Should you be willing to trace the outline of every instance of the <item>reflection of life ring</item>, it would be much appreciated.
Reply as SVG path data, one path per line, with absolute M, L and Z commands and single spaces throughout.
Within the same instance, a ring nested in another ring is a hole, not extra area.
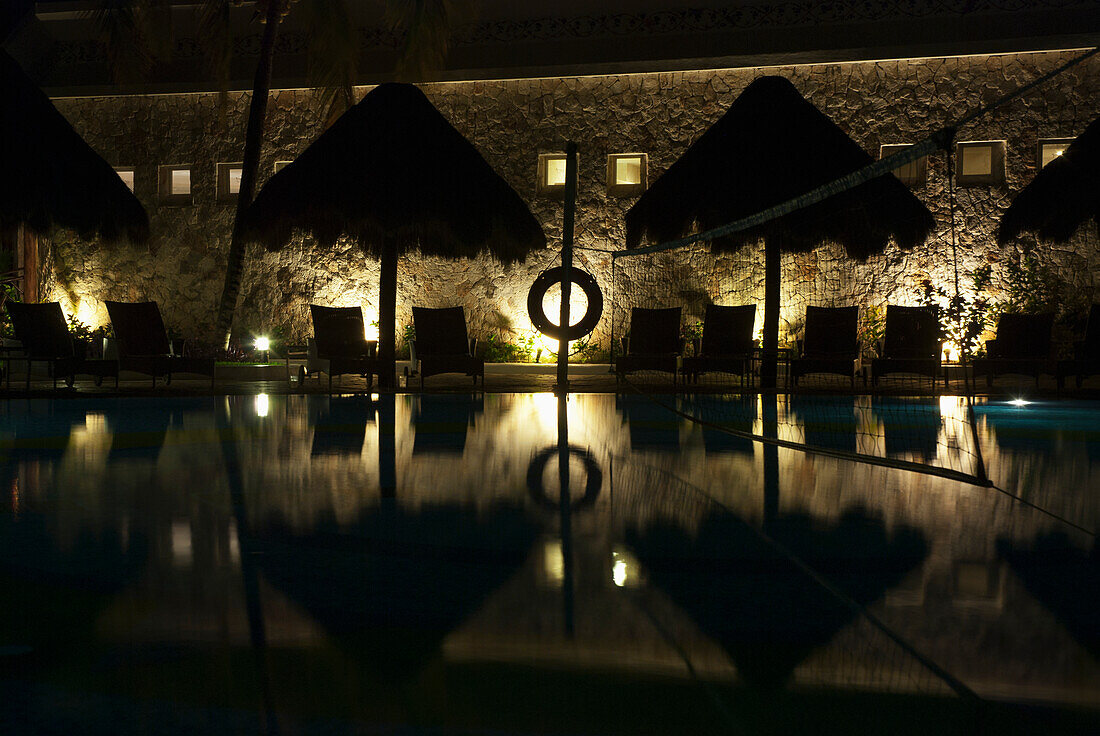
M 594 277 L 586 272 L 574 267 L 569 270 L 569 280 L 583 291 L 587 297 L 588 307 L 584 317 L 578 322 L 569 326 L 564 330 L 558 325 L 550 320 L 545 313 L 543 303 L 545 295 L 552 285 L 561 283 L 565 270 L 561 265 L 543 272 L 536 278 L 529 292 L 527 303 L 530 320 L 536 329 L 543 334 L 553 339 L 577 340 L 591 332 L 596 326 L 601 318 L 603 306 L 603 295 Z
M 543 474 L 551 458 L 558 457 L 558 447 L 548 447 L 535 456 L 529 465 L 527 476 L 527 485 L 532 498 L 542 506 L 555 509 L 559 508 L 559 501 L 551 501 L 543 487 Z M 580 447 L 571 445 L 569 449 L 569 454 L 580 458 L 585 468 L 586 479 L 584 496 L 570 506 L 571 511 L 594 503 L 600 492 L 602 485 L 602 472 L 598 464 L 588 451 Z

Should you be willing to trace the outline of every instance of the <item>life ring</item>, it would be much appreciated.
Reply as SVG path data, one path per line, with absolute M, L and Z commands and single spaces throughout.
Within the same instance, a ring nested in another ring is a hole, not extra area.
M 579 499 L 568 504 L 571 511 L 593 504 L 598 496 L 602 487 L 603 475 L 598 463 L 586 449 L 571 444 L 568 449 L 571 456 L 578 457 L 584 466 L 586 478 L 584 495 Z M 544 507 L 553 509 L 560 508 L 560 501 L 551 501 L 543 486 L 543 474 L 550 460 L 558 456 L 559 452 L 558 447 L 548 447 L 535 456 L 529 465 L 527 476 L 528 491 L 535 502 Z
M 575 267 L 570 268 L 568 279 L 585 293 L 588 303 L 586 312 L 580 321 L 569 326 L 564 330 L 545 314 L 543 302 L 547 292 L 552 285 L 561 283 L 566 269 L 560 265 L 540 273 L 534 282 L 529 292 L 527 303 L 530 320 L 535 328 L 544 335 L 556 340 L 576 340 L 590 333 L 597 325 L 602 315 L 603 305 L 603 296 L 598 284 L 592 275 Z

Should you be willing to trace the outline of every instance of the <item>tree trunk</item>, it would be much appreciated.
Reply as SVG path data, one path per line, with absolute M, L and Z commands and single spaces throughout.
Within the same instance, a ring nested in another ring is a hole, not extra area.
M 761 387 L 771 389 L 776 388 L 777 378 L 777 363 L 778 329 L 780 313 L 781 256 L 779 243 L 773 242 L 774 239 L 765 239 L 765 287 L 763 337 L 763 351 L 760 375 Z
M 395 343 L 397 276 L 398 260 L 397 245 L 395 241 L 387 238 L 382 244 L 382 250 L 380 280 L 378 329 L 379 333 L 379 357 L 382 363 L 379 381 L 379 388 L 393 388 L 395 377 Z
M 238 299 L 247 243 L 243 239 L 241 230 L 242 216 L 254 197 L 270 84 L 275 41 L 281 17 L 282 3 L 273 1 L 268 3 L 258 65 L 256 70 L 245 137 L 245 145 L 240 186 L 231 241 L 227 257 L 225 280 L 216 318 L 216 334 L 221 338 L 223 347 L 228 349 L 234 315 Z

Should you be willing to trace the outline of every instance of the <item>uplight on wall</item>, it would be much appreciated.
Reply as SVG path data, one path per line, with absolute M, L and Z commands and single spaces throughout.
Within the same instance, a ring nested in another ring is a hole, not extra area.
M 894 175 L 904 184 L 913 187 L 924 186 L 927 180 L 927 155 L 921 157 L 893 170 Z M 900 152 L 910 147 L 911 144 L 885 144 L 880 147 L 880 159 Z
M 130 190 L 131 192 L 135 192 L 135 169 L 132 167 L 115 167 L 115 171 Z
M 648 185 L 647 177 L 648 159 L 647 153 L 623 153 L 621 154 L 609 154 L 607 160 L 607 190 L 609 194 L 616 196 L 633 196 L 643 193 Z
M 243 169 L 241 163 L 218 163 L 217 168 L 217 197 L 219 202 L 235 202 L 239 194 Z
M 1037 160 L 1039 168 L 1043 168 L 1062 155 L 1072 142 L 1072 138 L 1057 138 L 1055 139 L 1039 139 L 1038 143 Z
M 537 192 L 542 195 L 561 196 L 564 192 L 566 176 L 566 153 L 539 154 L 537 169 Z
M 971 141 L 958 143 L 956 151 L 956 183 L 961 186 L 996 185 L 1004 184 L 1005 178 L 1005 141 Z
M 192 201 L 192 170 L 190 166 L 173 165 L 175 166 L 160 166 L 159 171 L 159 190 L 161 201 L 166 204 L 175 205 L 189 205 Z

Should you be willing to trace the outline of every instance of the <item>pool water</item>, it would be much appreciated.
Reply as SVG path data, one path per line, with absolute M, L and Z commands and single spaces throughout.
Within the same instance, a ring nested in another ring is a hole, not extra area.
M 580 393 L 566 401 L 569 487 L 560 486 L 558 400 L 550 394 L 11 400 L 0 405 L 0 733 L 407 733 L 723 733 L 997 731 L 1095 733 L 1100 725 L 1100 556 L 1092 533 L 1100 517 L 1100 405 L 1081 402 L 1007 404 L 847 397 L 656 397 Z M 777 439 L 780 445 L 754 442 L 749 433 Z

